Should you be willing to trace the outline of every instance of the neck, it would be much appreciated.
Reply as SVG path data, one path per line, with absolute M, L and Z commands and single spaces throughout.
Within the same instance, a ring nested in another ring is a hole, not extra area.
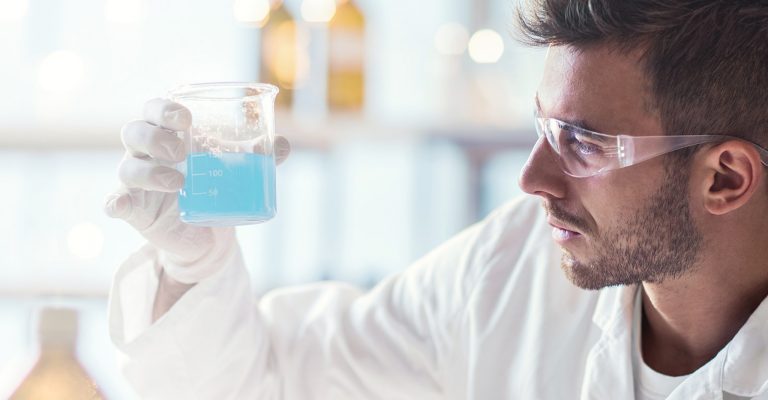
M 659 283 L 643 283 L 642 355 L 646 364 L 655 370 L 666 375 L 679 376 L 691 373 L 710 361 L 737 333 L 768 293 L 768 273 L 762 263 L 763 257 L 754 257 L 750 260 L 744 260 L 744 254 L 757 255 L 744 249 L 732 248 L 699 258 L 706 261 L 693 266 L 691 272 L 679 278 L 665 280 Z

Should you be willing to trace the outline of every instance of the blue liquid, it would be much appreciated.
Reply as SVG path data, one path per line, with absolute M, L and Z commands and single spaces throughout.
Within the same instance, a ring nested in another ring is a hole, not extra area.
M 249 153 L 192 153 L 187 158 L 187 174 L 184 187 L 179 194 L 179 206 L 181 220 L 191 224 L 211 226 L 237 225 L 261 222 L 271 219 L 276 213 L 275 178 L 275 166 L 273 156 Z

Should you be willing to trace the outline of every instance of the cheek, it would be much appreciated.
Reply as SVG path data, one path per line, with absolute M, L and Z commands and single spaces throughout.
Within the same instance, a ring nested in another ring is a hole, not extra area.
M 575 193 L 582 209 L 582 216 L 590 226 L 593 232 L 599 232 L 613 219 L 612 217 L 620 207 L 613 189 L 610 185 L 605 184 L 605 180 L 601 177 L 593 177 L 585 180 L 585 184 L 580 187 L 578 193 Z
M 591 225 L 593 232 L 598 233 L 608 230 L 613 230 L 622 223 L 626 223 L 641 210 L 648 206 L 648 199 L 664 184 L 665 176 L 663 162 L 658 158 L 634 166 L 587 178 L 573 180 L 569 186 L 569 192 L 581 208 L 581 215 L 587 223 Z
M 584 216 L 592 226 L 595 232 L 599 232 L 609 229 L 620 223 L 625 222 L 643 206 L 649 194 L 650 189 L 647 182 L 640 181 L 639 177 L 626 176 L 619 171 L 586 179 L 580 186 L 576 195 L 580 200 L 584 212 Z

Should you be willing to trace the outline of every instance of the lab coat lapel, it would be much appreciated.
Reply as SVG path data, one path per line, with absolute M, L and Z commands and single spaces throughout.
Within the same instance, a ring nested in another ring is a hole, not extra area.
M 768 298 L 766 298 L 728 345 L 703 367 L 696 371 L 671 393 L 667 400 L 691 400 L 768 399 Z M 581 393 L 581 399 L 634 399 L 634 389 L 632 365 L 632 321 L 634 310 L 634 301 L 638 289 L 637 285 L 629 287 L 615 287 L 602 290 L 593 317 L 593 322 L 601 329 L 602 334 L 587 356 L 586 368 Z
M 703 367 L 699 369 L 681 383 L 667 398 L 667 400 L 723 400 L 722 381 L 722 368 L 725 352 L 723 351 Z
M 753 398 L 768 399 L 768 296 L 761 303 L 744 325 L 721 353 L 725 353 L 723 359 L 723 391 Z
M 596 399 L 632 399 L 634 395 L 632 364 L 632 315 L 637 285 L 602 289 L 593 317 L 593 322 L 602 330 L 602 334 L 587 356 L 585 373 L 581 393 L 581 400 Z
M 668 400 L 702 400 L 763 399 L 768 398 L 768 300 L 764 299 L 760 306 L 756 309 L 745 324 L 726 347 L 704 366 L 695 372 L 689 377 L 669 396 Z

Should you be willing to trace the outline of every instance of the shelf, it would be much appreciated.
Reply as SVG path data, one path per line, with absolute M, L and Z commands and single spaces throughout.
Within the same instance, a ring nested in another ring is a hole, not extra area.
M 288 113 L 278 112 L 276 119 L 277 134 L 287 137 L 295 148 L 327 148 L 348 139 L 362 138 L 403 140 L 417 138 L 450 140 L 462 145 L 473 146 L 499 145 L 526 146 L 532 145 L 536 138 L 531 129 L 517 124 L 489 124 L 458 120 L 445 119 L 438 121 L 412 121 L 376 120 L 353 113 L 341 113 L 322 118 L 296 118 Z M 75 149 L 121 148 L 120 133 L 122 123 L 103 123 L 99 124 L 80 125 L 74 124 L 66 126 L 58 125 L 0 126 L 0 148 L 52 150 Z

